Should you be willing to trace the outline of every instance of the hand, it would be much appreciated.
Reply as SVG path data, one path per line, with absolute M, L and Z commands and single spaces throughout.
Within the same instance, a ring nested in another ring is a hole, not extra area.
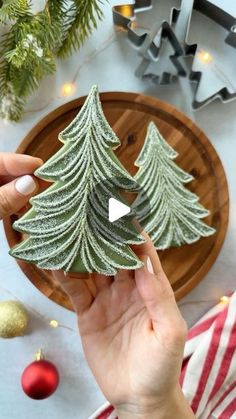
M 17 212 L 26 205 L 30 197 L 36 193 L 38 189 L 38 183 L 35 177 L 30 175 L 43 163 L 41 159 L 22 154 L 8 153 L 0 153 L 0 219 Z
M 178 309 L 172 289 L 163 271 L 155 249 L 149 237 L 144 245 L 132 247 L 146 266 L 135 271 L 122 270 L 113 278 L 96 274 L 92 275 L 92 282 L 78 276 L 66 275 L 62 272 L 54 272 L 55 277 L 70 297 L 78 317 L 78 323 L 84 350 L 88 363 L 102 391 L 111 404 L 115 406 L 120 418 L 172 418 L 193 418 L 193 414 L 184 398 L 178 383 L 182 360 L 186 331 L 186 325 Z

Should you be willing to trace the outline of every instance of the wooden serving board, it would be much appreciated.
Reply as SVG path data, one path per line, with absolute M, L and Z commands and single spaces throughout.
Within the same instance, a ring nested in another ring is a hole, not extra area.
M 100 94 L 105 114 L 111 126 L 121 140 L 121 146 L 116 150 L 116 154 L 129 172 L 133 174 L 138 170 L 134 166 L 134 162 L 141 150 L 149 121 L 153 120 L 158 126 L 162 134 L 179 154 L 175 162 L 186 171 L 192 174 L 196 179 L 186 186 L 200 197 L 200 202 L 212 212 L 205 221 L 217 230 L 216 234 L 208 238 L 202 238 L 196 243 L 159 252 L 163 267 L 172 285 L 177 299 L 189 292 L 204 276 L 212 266 L 222 246 L 225 236 L 228 222 L 229 198 L 226 178 L 222 164 L 214 148 L 203 132 L 188 118 L 172 106 L 154 98 L 138 94 L 117 92 Z M 72 101 L 56 109 L 38 123 L 30 132 L 18 147 L 17 152 L 39 157 L 45 161 L 61 147 L 62 143 L 57 140 L 58 133 L 68 125 L 78 112 L 85 99 L 83 97 Z M 50 299 L 67 308 L 72 309 L 69 299 L 54 281 L 50 272 L 41 270 L 35 266 L 18 260 L 21 269 L 38 289 Z M 11 228 L 16 215 L 4 220 L 5 229 L 10 247 L 22 240 L 22 235 Z

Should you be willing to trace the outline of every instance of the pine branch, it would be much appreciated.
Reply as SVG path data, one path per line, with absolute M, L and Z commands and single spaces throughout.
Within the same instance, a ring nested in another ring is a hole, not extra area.
M 85 0 L 82 2 L 79 0 L 74 0 L 72 5 L 66 14 L 64 36 L 65 37 L 57 53 L 58 57 L 65 57 L 71 54 L 75 50 L 81 47 L 87 37 L 91 34 L 92 30 L 97 28 L 97 23 L 96 19 L 101 20 L 103 16 L 99 3 L 102 3 L 98 0 Z
M 1 106 L 0 110 L 1 116 L 9 119 L 18 120 L 25 104 L 27 98 L 38 86 L 39 82 L 45 74 L 52 74 L 56 69 L 54 56 L 51 51 L 51 46 L 58 37 L 58 29 L 57 25 L 50 25 L 49 17 L 46 11 L 42 11 L 36 15 L 28 15 L 18 19 L 9 32 L 2 37 L 0 71 L 0 88 Z M 47 32 L 44 28 L 48 28 Z
M 29 12 L 30 6 L 28 0 L 3 0 L 0 5 L 1 9 L 0 10 L 0 22 L 4 23 L 8 20 L 14 20 L 25 15 L 25 14 Z
M 62 41 L 65 37 L 65 21 L 67 18 L 68 4 L 68 0 L 48 0 L 45 6 L 52 22 L 57 26 L 59 33 L 59 35 L 55 41 L 56 41 L 54 45 L 54 51 L 58 50 L 60 48 Z
M 43 76 L 50 74 L 56 71 L 55 56 L 58 55 L 64 57 L 70 54 L 81 46 L 93 29 L 97 27 L 96 19 L 102 19 L 102 12 L 100 8 L 101 0 L 70 0 L 47 0 L 46 4 L 44 9 L 36 14 L 31 13 L 31 0 L 0 0 L 0 22 L 9 25 L 9 20 L 11 23 L 8 32 L 0 38 L 0 117 L 12 120 L 18 120 L 22 112 L 28 96 L 37 88 L 39 83 Z

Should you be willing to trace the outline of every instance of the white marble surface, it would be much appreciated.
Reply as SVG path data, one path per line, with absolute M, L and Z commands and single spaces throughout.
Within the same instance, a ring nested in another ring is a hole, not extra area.
M 58 65 L 58 71 L 56 75 L 44 81 L 28 106 L 29 111 L 18 124 L 5 125 L 0 121 L 0 150 L 5 151 L 14 151 L 21 140 L 36 122 L 53 109 L 69 99 L 55 99 L 41 111 L 31 112 L 44 106 L 49 99 L 57 96 L 61 85 L 72 78 L 79 63 L 83 63 L 77 82 L 77 90 L 72 98 L 86 94 L 93 83 L 98 83 L 100 91 L 118 90 L 140 92 L 153 95 L 171 103 L 194 119 L 209 137 L 222 160 L 228 180 L 230 193 L 230 221 L 227 236 L 219 257 L 203 281 L 187 296 L 180 303 L 203 300 L 208 302 L 186 304 L 181 307 L 184 316 L 190 325 L 197 319 L 222 295 L 235 289 L 236 252 L 236 118 L 236 101 L 224 105 L 218 100 L 196 113 L 192 112 L 190 105 L 191 87 L 186 79 L 174 85 L 159 87 L 153 85 L 149 82 L 142 82 L 134 77 L 133 70 L 138 62 L 136 51 L 132 49 L 123 33 L 114 37 L 112 43 L 103 52 L 99 51 L 101 44 L 113 35 L 113 29 L 110 5 L 105 4 L 105 19 L 80 52 L 75 54 L 72 58 Z M 30 318 L 30 330 L 27 336 L 10 340 L 0 340 L 0 419 L 23 419 L 27 418 L 62 419 L 85 419 L 105 400 L 87 366 L 82 352 L 80 338 L 75 333 L 65 329 L 50 329 L 44 321 L 31 311 Z M 11 292 L 24 303 L 49 319 L 55 318 L 65 325 L 76 329 L 75 315 L 50 301 L 34 288 L 18 267 L 16 263 L 8 254 L 8 248 L 1 223 L 0 225 L 0 300 L 14 298 L 2 290 L 3 288 Z M 53 360 L 59 368 L 61 379 L 60 387 L 53 397 L 41 402 L 32 401 L 24 395 L 20 387 L 20 376 L 25 366 L 30 363 L 35 351 L 42 345 L 48 358 Z M 217 0 L 218 6 L 223 4 L 236 16 L 236 4 L 230 0 Z M 187 4 L 188 0 L 182 1 Z

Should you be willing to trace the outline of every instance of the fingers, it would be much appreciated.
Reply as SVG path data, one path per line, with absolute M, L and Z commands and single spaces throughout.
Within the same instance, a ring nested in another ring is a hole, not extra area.
M 0 176 L 3 183 L 10 180 L 10 182 L 0 187 L 0 220 L 6 216 L 14 213 L 18 213 L 21 208 L 26 206 L 30 197 L 36 193 L 38 189 L 38 182 L 35 177 L 30 175 L 43 163 L 41 159 L 22 154 L 10 153 L 0 153 Z M 11 179 L 18 177 L 15 181 Z
M 62 271 L 52 271 L 53 276 L 63 289 L 69 297 L 77 315 L 79 316 L 89 309 L 94 299 L 93 295 L 88 285 L 86 276 L 82 277 L 81 274 L 79 277 L 74 275 L 73 277 L 68 274 L 66 274 Z
M 97 289 L 93 276 L 93 274 L 86 273 L 82 273 L 70 272 L 71 273 L 64 272 L 65 277 L 68 278 L 72 278 L 85 281 L 93 297 L 95 298 L 97 294 Z
M 98 292 L 104 289 L 105 288 L 109 287 L 113 281 L 113 278 L 111 276 L 107 276 L 100 274 L 94 274 L 93 273 L 92 278 L 95 284 L 97 291 Z
M 142 230 L 142 234 L 146 241 L 143 244 L 139 245 L 135 245 L 131 246 L 133 250 L 138 257 L 145 255 L 149 256 L 151 260 L 152 264 L 155 274 L 161 274 L 163 273 L 163 269 L 159 258 L 156 250 L 150 238 L 146 232 Z
M 177 328 L 178 321 L 181 320 L 181 316 L 175 300 L 174 294 L 168 280 L 163 271 L 157 275 L 154 274 L 150 258 L 145 255 L 140 258 L 145 262 L 145 266 L 135 271 L 135 279 L 137 288 L 141 297 L 142 298 L 152 320 L 154 332 L 158 332 L 162 326 L 163 329 L 172 328 L 175 324 Z
M 35 177 L 29 175 L 25 175 L 11 182 L 0 187 L 0 219 L 4 218 L 5 216 L 13 214 L 18 212 L 21 208 L 25 206 L 31 196 L 32 196 L 37 192 L 38 188 L 38 183 Z
M 20 176 L 26 174 L 31 174 L 43 163 L 42 159 L 22 154 L 12 153 L 0 153 L 0 176 L 8 176 L 12 178 Z
M 93 298 L 95 298 L 97 294 L 97 290 L 96 285 L 92 277 L 91 275 L 88 279 L 85 279 L 85 281 L 89 290 L 90 290 L 91 296 L 92 294 Z
M 178 307 L 176 303 L 173 291 L 169 282 L 163 270 L 155 248 L 148 235 L 144 232 L 143 234 L 146 239 L 146 243 L 136 247 L 134 251 L 144 263 L 144 267 L 140 268 L 135 271 L 135 277 L 136 285 L 140 295 L 142 298 L 148 311 L 153 323 L 153 328 L 157 331 L 162 325 L 165 327 L 169 325 L 173 326 L 181 317 Z
M 133 270 L 121 269 L 123 270 L 119 270 L 115 277 L 115 280 L 118 281 L 124 281 L 128 279 L 134 279 L 134 272 Z

